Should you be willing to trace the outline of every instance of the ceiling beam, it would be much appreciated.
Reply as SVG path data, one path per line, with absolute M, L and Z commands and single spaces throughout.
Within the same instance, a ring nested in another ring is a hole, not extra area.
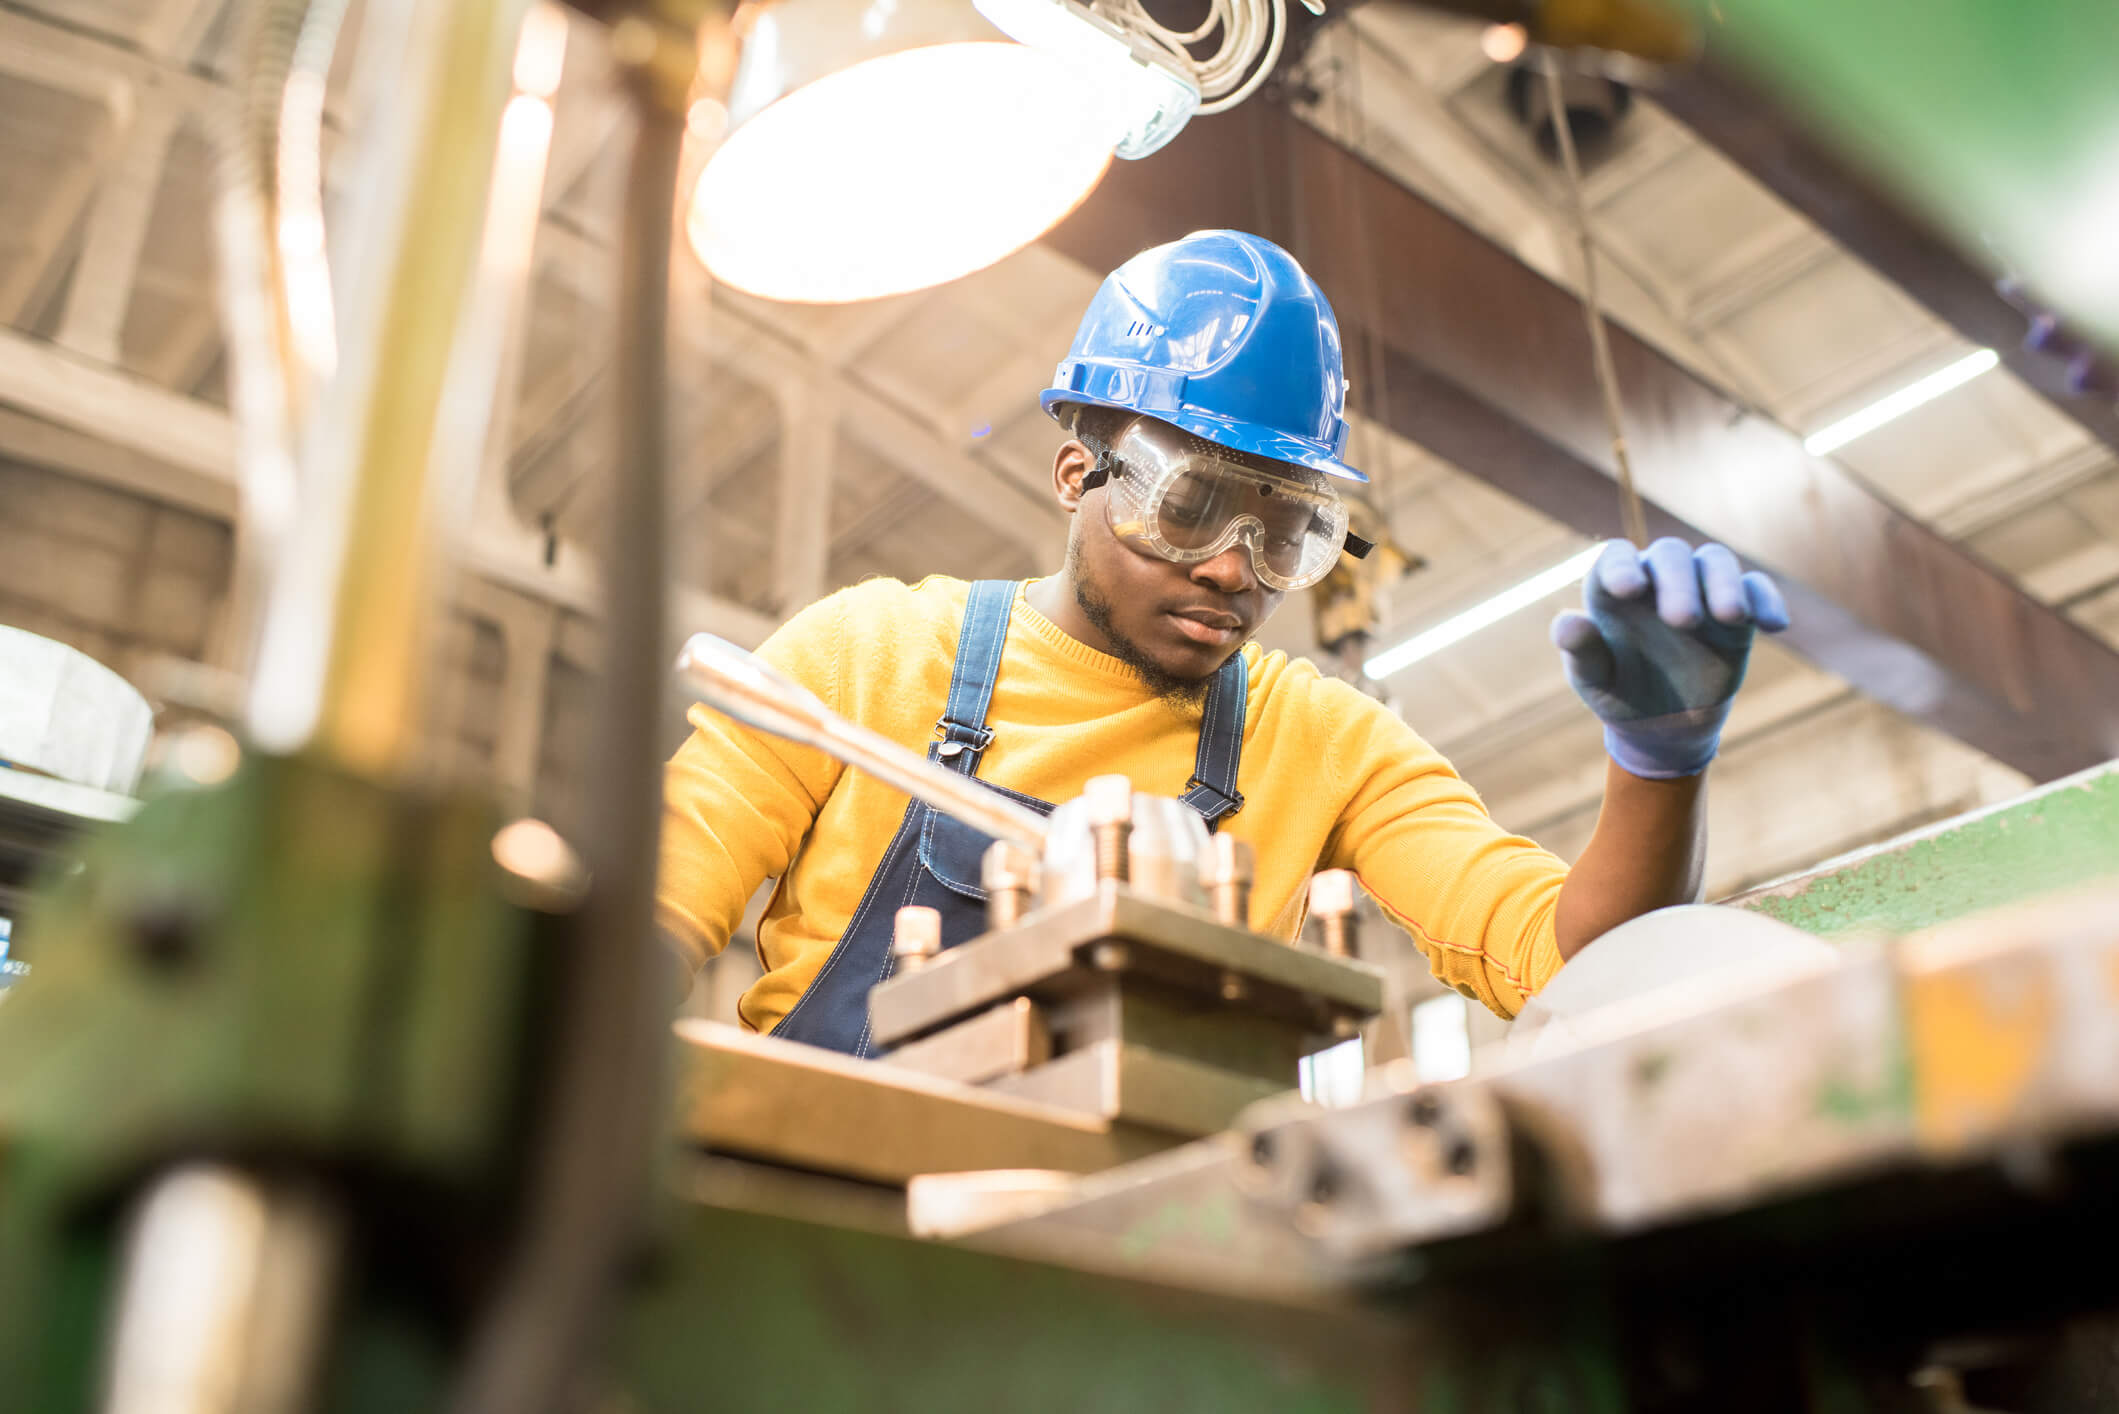
M 1034 498 L 1005 475 L 950 441 L 936 428 L 934 416 L 908 409 L 831 360 L 834 347 L 811 349 L 783 330 L 760 323 L 734 299 L 709 303 L 706 278 L 693 260 L 680 255 L 673 276 L 672 338 L 703 352 L 707 358 L 786 398 L 818 378 L 836 379 L 841 421 L 847 435 L 979 521 L 997 536 L 1054 562 L 1066 539 L 1065 518 L 1053 505 Z M 554 258 L 553 273 L 571 284 L 594 307 L 608 304 L 610 252 L 596 237 L 548 220 L 539 247 Z M 877 326 L 887 325 L 879 307 L 873 316 Z
M 1228 117 L 1194 124 L 1154 160 L 1117 164 L 1097 193 L 1046 240 L 1093 269 L 1108 269 L 1141 249 L 1206 227 L 1249 227 L 1290 247 L 1334 298 L 1355 368 L 1370 367 L 1365 340 L 1375 339 L 1388 385 L 1376 408 L 1389 427 L 1588 536 L 1620 533 L 1610 448 L 1579 302 L 1574 295 L 1279 108 L 1256 100 Z M 1880 700 L 2040 779 L 2052 779 L 2119 754 L 2119 653 L 1873 492 L 1832 462 L 1807 455 L 1797 435 L 1754 414 L 1621 326 L 1611 337 L 1637 479 L 1653 532 L 1718 539 L 1782 580 L 1795 614 L 1788 645 Z M 1358 220 L 1319 220 L 1315 213 L 1358 212 Z
M 239 514 L 234 423 L 222 410 L 81 359 L 54 346 L 0 329 L 0 402 L 29 416 L 0 413 L 0 451 L 171 506 L 232 523 Z M 600 580 L 591 558 L 567 546 L 548 558 L 544 538 L 502 516 L 485 514 L 461 544 L 470 571 L 574 612 L 594 616 L 600 603 Z M 682 586 L 673 588 L 673 612 L 686 624 L 707 627 L 747 646 L 762 641 L 776 622 L 746 607 Z
M 81 253 L 57 333 L 58 342 L 89 359 L 116 366 L 151 217 L 161 188 L 168 155 L 182 116 L 175 100 L 158 86 L 143 93 L 115 160 L 108 166 L 89 212 Z
M 1870 176 L 1803 133 L 1792 110 L 1771 106 L 1750 83 L 1718 66 L 1702 65 L 1674 73 L 1656 89 L 1655 101 L 1738 166 L 1973 344 L 1994 348 L 2012 373 L 2045 397 L 2052 407 L 2112 448 L 2119 449 L 2119 404 L 2108 397 L 2076 395 L 2067 388 L 2064 361 L 2023 349 L 2029 320 L 1996 292 L 1995 277 L 1909 213 Z

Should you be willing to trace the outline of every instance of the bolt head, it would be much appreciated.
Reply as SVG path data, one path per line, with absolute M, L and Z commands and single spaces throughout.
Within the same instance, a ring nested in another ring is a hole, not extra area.
M 981 883 L 988 892 L 1034 889 L 1038 881 L 1038 862 L 1032 853 L 1014 841 L 997 841 L 983 855 L 981 867 Z
M 1320 917 L 1343 917 L 1353 912 L 1355 903 L 1355 875 L 1349 870 L 1327 870 L 1316 874 L 1311 880 L 1309 896 L 1310 911 Z
M 1112 774 L 1092 778 L 1086 783 L 1083 797 L 1089 822 L 1092 827 L 1105 827 L 1132 822 L 1133 790 L 1131 780 L 1123 775 Z
M 1217 833 L 1209 837 L 1208 848 L 1201 862 L 1202 884 L 1209 889 L 1229 884 L 1250 884 L 1255 876 L 1255 852 L 1248 842 L 1234 838 L 1225 833 Z
M 941 952 L 941 919 L 938 910 L 922 906 L 907 906 L 896 912 L 893 950 L 899 959 L 909 961 L 924 961 Z

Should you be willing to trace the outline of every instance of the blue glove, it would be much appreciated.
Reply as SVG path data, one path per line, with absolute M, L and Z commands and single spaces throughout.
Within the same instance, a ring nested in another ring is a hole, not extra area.
M 1772 579 L 1760 571 L 1745 572 L 1729 548 L 1710 542 L 1696 552 L 1673 536 L 1639 552 L 1627 541 L 1608 542 L 1583 584 L 1586 613 L 1562 613 L 1551 627 L 1570 685 L 1605 725 L 1606 748 L 1611 759 L 1630 774 L 1652 780 L 1688 776 L 1704 770 L 1717 752 L 1720 733 L 1744 675 L 1755 628 L 1777 633 L 1789 624 L 1784 598 Z

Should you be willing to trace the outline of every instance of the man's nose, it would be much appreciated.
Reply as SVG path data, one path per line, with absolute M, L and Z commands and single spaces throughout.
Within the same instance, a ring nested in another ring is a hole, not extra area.
M 1198 563 L 1192 568 L 1191 578 L 1230 595 L 1244 593 L 1254 588 L 1257 582 L 1248 547 L 1239 542 L 1220 553 Z

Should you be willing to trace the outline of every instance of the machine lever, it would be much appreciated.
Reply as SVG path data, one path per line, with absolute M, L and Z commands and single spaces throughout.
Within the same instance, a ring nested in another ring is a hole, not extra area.
M 709 633 L 698 633 L 687 641 L 675 664 L 675 674 L 686 692 L 697 700 L 753 728 L 821 750 L 996 838 L 1014 841 L 1042 855 L 1048 829 L 1044 817 L 864 727 L 838 716 L 813 694 L 740 647 Z

